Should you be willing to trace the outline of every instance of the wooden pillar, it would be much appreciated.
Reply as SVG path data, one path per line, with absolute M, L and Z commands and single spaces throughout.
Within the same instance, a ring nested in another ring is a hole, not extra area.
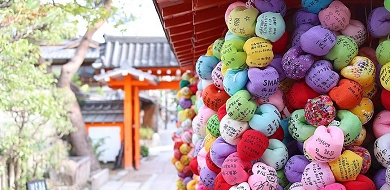
M 135 148 L 134 155 L 135 169 L 139 169 L 141 156 L 140 141 L 140 107 L 139 90 L 138 86 L 135 86 L 134 89 L 134 94 L 133 98 L 134 102 L 134 125 L 135 123 L 134 130 L 134 150 Z
M 132 92 L 132 84 L 131 75 L 126 75 L 125 78 L 124 89 L 125 93 L 124 106 L 124 168 L 127 169 L 132 169 L 133 167 L 133 158 L 132 127 L 133 123 L 132 118 L 133 114 L 132 97 L 133 99 Z

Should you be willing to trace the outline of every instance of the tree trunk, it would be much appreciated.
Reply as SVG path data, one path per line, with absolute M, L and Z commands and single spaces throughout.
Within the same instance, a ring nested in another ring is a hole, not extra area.
M 76 51 L 75 55 L 68 63 L 64 64 L 61 70 L 61 74 L 58 81 L 57 86 L 66 90 L 70 100 L 74 100 L 70 103 L 74 104 L 72 105 L 70 119 L 74 128 L 76 128 L 75 132 L 70 133 L 70 143 L 74 151 L 77 156 L 89 156 L 91 159 L 91 171 L 94 171 L 100 169 L 100 165 L 94 152 L 90 141 L 88 136 L 86 132 L 85 124 L 81 112 L 80 107 L 70 87 L 71 81 L 72 76 L 75 74 L 82 64 L 85 58 L 90 43 L 95 32 L 104 24 L 105 20 L 101 20 L 88 30 L 83 37 Z M 105 0 L 104 4 L 105 6 L 105 11 L 110 11 L 111 7 L 111 0 Z

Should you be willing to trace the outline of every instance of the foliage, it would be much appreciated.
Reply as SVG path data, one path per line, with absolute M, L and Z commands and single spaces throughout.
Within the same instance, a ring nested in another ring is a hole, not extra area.
M 0 52 L 1 56 L 0 63 L 0 110 L 9 120 L 0 123 L 0 149 L 2 153 L 0 156 L 0 163 L 6 163 L 10 166 L 8 169 L 9 175 L 14 173 L 15 177 L 14 188 L 19 189 L 25 186 L 26 181 L 41 178 L 45 169 L 52 168 L 61 160 L 66 156 L 66 147 L 60 138 L 68 133 L 72 130 L 72 126 L 68 118 L 69 107 L 66 103 L 65 95 L 63 91 L 55 87 L 56 80 L 52 74 L 47 73 L 48 63 L 39 63 L 39 46 L 35 43 L 39 37 L 46 42 L 50 43 L 65 36 L 66 31 L 61 31 L 61 26 L 58 30 L 47 26 L 58 20 L 63 13 L 48 7 L 27 1 L 28 2 L 20 2 L 20 6 L 13 5 L 9 8 L 0 10 L 0 15 L 4 16 L 4 12 L 8 13 L 10 19 L 15 19 L 15 22 L 8 22 L 5 27 L 0 27 Z M 36 26 L 27 18 L 19 18 L 18 14 L 27 16 L 37 14 L 44 18 L 35 18 L 41 21 L 40 26 Z M 0 164 L 0 173 L 6 172 L 5 164 Z
M 88 22 L 86 26 L 91 27 L 96 23 L 116 14 L 118 8 L 112 7 L 109 12 L 104 11 L 104 0 L 88 0 L 76 1 L 50 0 L 39 1 L 35 0 L 6 0 L 0 2 L 0 118 L 0 165 L 0 174 L 5 172 L 9 175 L 8 182 L 13 185 L 3 188 L 0 183 L 0 188 L 24 189 L 26 181 L 42 178 L 45 170 L 55 167 L 67 154 L 67 149 L 61 137 L 73 131 L 72 124 L 68 118 L 71 105 L 67 103 L 73 101 L 63 90 L 56 88 L 57 81 L 53 74 L 47 72 L 48 63 L 44 62 L 40 57 L 40 50 L 39 45 L 48 45 L 57 44 L 63 40 L 75 37 L 77 31 L 76 22 L 80 18 Z
M 146 146 L 141 146 L 141 156 L 143 157 L 147 157 L 149 154 L 149 148 Z
M 105 151 L 105 149 L 101 149 L 100 147 L 105 143 L 105 139 L 108 137 L 102 137 L 104 138 L 100 138 L 95 141 L 92 141 L 92 139 L 89 140 L 92 142 L 92 147 L 95 154 L 98 159 Z
M 154 131 L 150 128 L 141 126 L 140 129 L 140 138 L 144 140 L 151 140 L 154 133 Z

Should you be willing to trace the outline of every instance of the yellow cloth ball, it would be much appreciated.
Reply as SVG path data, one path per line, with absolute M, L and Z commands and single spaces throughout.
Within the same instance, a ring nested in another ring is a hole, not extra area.
M 255 34 L 256 20 L 259 13 L 259 12 L 256 8 L 252 7 L 253 8 L 247 8 L 243 6 L 237 6 L 232 10 L 228 16 L 228 21 L 227 19 L 226 24 L 228 28 L 231 33 L 237 36 L 246 37 Z
M 363 97 L 365 97 L 371 99 L 376 95 L 378 88 L 378 86 L 376 82 L 374 80 L 374 82 L 367 86 L 368 87 L 364 87 L 362 88 L 363 90 Z
M 178 121 L 183 122 L 187 119 L 189 118 L 188 112 L 187 114 L 185 111 L 186 110 L 181 110 L 183 111 L 179 111 L 178 114 Z
M 374 106 L 372 102 L 369 98 L 363 98 L 359 104 L 355 107 L 349 110 L 351 112 L 357 116 L 359 118 L 363 125 L 367 123 L 372 117 L 374 113 Z
M 187 117 L 188 118 L 192 119 L 196 114 L 194 109 L 190 108 L 184 110 L 185 114 Z
M 191 148 L 187 143 L 183 143 L 180 147 L 179 150 L 180 148 L 180 153 L 182 153 L 184 155 L 188 154 L 191 150 Z
M 374 82 L 376 70 L 374 64 L 369 58 L 361 56 L 355 56 L 350 62 L 348 66 L 344 67 L 341 71 L 341 75 L 345 77 L 346 78 L 353 80 L 359 83 L 362 87 L 366 87 L 370 85 L 370 84 Z
M 178 172 L 182 172 L 184 168 L 184 166 L 180 161 L 176 161 L 175 163 L 175 167 Z
M 390 91 L 390 61 L 389 63 L 385 64 L 382 68 L 380 72 L 380 81 L 382 85 L 386 90 Z
M 196 180 L 192 180 L 186 184 L 188 185 L 186 186 L 187 190 L 196 190 L 196 184 L 197 184 Z
M 207 49 L 206 56 L 213 56 L 213 50 L 212 52 L 213 48 L 213 43 L 209 45 Z
M 189 79 L 190 84 L 196 84 L 198 80 L 197 78 L 193 77 Z
M 193 93 L 192 92 L 189 88 L 190 87 L 185 87 L 181 89 L 180 89 L 177 94 L 177 95 L 179 99 L 183 97 L 185 98 L 189 98 L 191 97 Z
M 331 162 L 329 162 L 329 165 L 335 177 L 336 181 L 340 182 L 351 181 L 356 180 L 356 179 L 360 172 L 361 171 L 363 158 L 360 156 L 349 150 L 345 150 L 339 158 Z
M 217 139 L 217 138 L 213 136 L 210 134 L 209 134 L 205 137 L 204 141 L 204 145 L 206 152 L 209 152 L 213 142 Z
M 185 72 L 185 74 L 184 72 L 181 78 L 182 80 L 186 80 L 189 81 L 192 77 L 193 79 L 193 74 L 189 72 Z
M 360 134 L 359 135 L 357 140 L 350 145 L 353 145 L 358 146 L 362 145 L 366 137 L 367 132 L 364 126 L 362 126 L 362 129 Z
M 172 157 L 171 162 L 174 166 L 176 162 L 180 160 L 176 159 L 178 158 Z
M 259 37 L 252 37 L 246 41 L 243 47 L 244 51 L 247 53 L 246 64 L 251 67 L 264 67 L 268 66 L 271 62 L 273 60 L 274 56 L 271 43 L 263 38 Z
M 191 158 L 190 157 L 186 155 L 182 155 L 180 159 L 180 162 L 185 166 L 189 165 L 190 161 L 191 163 Z

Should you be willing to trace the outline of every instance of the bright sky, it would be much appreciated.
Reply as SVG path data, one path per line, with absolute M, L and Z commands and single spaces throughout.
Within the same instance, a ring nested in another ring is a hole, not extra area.
M 130 22 L 120 27 L 126 28 L 128 30 L 123 33 L 118 29 L 114 28 L 112 23 L 106 23 L 97 31 L 93 37 L 93 40 L 100 42 L 104 42 L 103 34 L 115 35 L 136 36 L 165 36 L 163 29 L 153 3 L 152 0 L 114 0 L 114 5 L 119 8 L 123 8 L 126 13 L 132 13 L 136 18 L 136 20 Z M 85 23 L 80 23 L 78 27 L 79 31 L 79 35 L 83 36 L 86 30 Z

